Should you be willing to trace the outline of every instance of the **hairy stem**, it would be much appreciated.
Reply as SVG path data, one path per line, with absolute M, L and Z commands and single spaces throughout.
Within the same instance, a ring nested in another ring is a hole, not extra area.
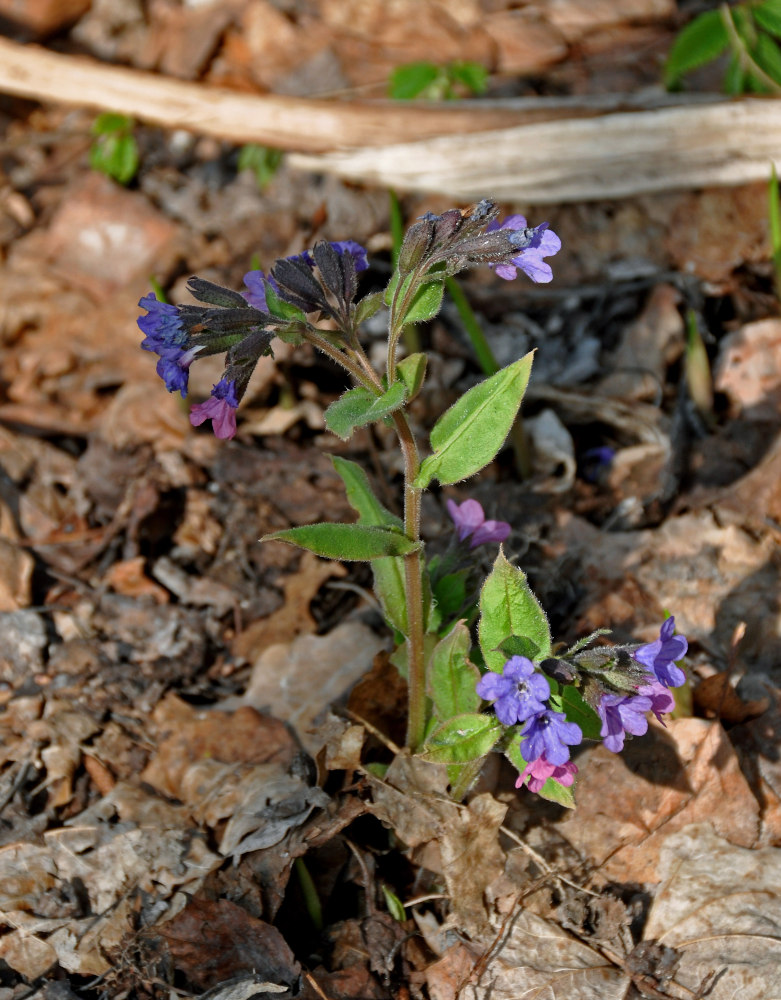
M 422 745 L 425 729 L 425 666 L 424 643 L 424 602 L 421 552 L 418 548 L 404 557 L 405 588 L 408 628 L 407 646 L 408 660 L 408 711 L 407 746 L 414 751 Z M 420 516 L 422 491 L 412 485 L 419 469 L 420 463 L 417 446 L 406 416 L 401 410 L 392 415 L 402 451 L 405 465 L 404 508 L 404 526 L 407 537 L 420 544 Z

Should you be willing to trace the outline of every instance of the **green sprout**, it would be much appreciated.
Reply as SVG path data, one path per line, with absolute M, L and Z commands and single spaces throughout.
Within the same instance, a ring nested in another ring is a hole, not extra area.
M 89 154 L 89 161 L 91 168 L 101 172 L 123 185 L 129 184 L 136 175 L 139 165 L 139 154 L 138 145 L 133 132 L 135 124 L 132 118 L 116 113 L 103 113 L 97 117 L 91 129 L 94 139 Z
M 282 151 L 256 144 L 245 144 L 240 151 L 238 161 L 238 171 L 248 169 L 254 173 L 258 189 L 263 191 L 275 174 L 282 160 Z
M 389 97 L 398 100 L 411 100 L 416 98 L 432 100 L 451 100 L 460 96 L 482 94 L 487 90 L 488 70 L 478 63 L 469 61 L 457 61 L 441 66 L 425 61 L 402 65 L 394 70 L 389 81 Z

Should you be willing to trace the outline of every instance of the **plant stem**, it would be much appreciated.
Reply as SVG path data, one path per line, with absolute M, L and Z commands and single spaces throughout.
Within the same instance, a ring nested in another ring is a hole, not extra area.
M 781 94 L 781 85 L 764 71 L 752 56 L 737 28 L 728 4 L 722 3 L 719 9 L 733 49 L 742 68 L 750 73 L 774 94 Z
M 413 752 L 422 744 L 425 731 L 425 674 L 423 585 L 421 555 L 419 548 L 404 557 L 405 589 L 408 629 L 407 644 L 408 664 L 408 706 L 407 745 Z M 405 467 L 404 483 L 404 526 L 407 537 L 420 544 L 420 516 L 422 491 L 412 485 L 420 467 L 418 449 L 407 418 L 403 411 L 396 411 L 393 418 L 403 455 Z
M 359 385 L 366 387 L 376 394 L 381 395 L 383 390 L 381 381 L 374 371 L 365 372 L 361 365 L 344 352 L 335 347 L 325 338 L 319 335 L 314 328 L 309 328 L 304 335 L 305 339 L 320 350 L 350 373 Z

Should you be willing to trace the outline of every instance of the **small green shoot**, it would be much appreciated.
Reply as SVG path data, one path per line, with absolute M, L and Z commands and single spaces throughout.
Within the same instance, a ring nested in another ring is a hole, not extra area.
M 322 931 L 323 923 L 322 906 L 316 888 L 309 872 L 302 858 L 297 858 L 294 863 L 295 872 L 298 879 L 308 916 L 317 931 Z
M 690 397 L 703 420 L 710 426 L 715 422 L 713 407 L 713 385 L 710 364 L 704 342 L 700 331 L 697 313 L 692 309 L 688 309 L 686 318 L 687 332 L 687 341 L 685 355 L 685 376 Z
M 723 84 L 725 92 L 735 95 L 745 93 L 781 93 L 781 51 L 777 40 L 781 38 L 781 0 L 744 0 L 744 2 L 731 7 L 724 2 L 716 9 L 705 11 L 693 19 L 680 31 L 671 48 L 664 69 L 664 83 L 669 90 L 678 89 L 683 76 L 727 54 L 731 57 L 726 65 Z
M 396 100 L 426 99 L 431 100 L 452 100 L 464 95 L 469 96 L 483 93 L 487 90 L 488 72 L 484 66 L 471 61 L 453 62 L 441 66 L 425 61 L 403 65 L 394 70 L 389 81 L 389 96 Z
M 388 911 L 394 920 L 403 924 L 406 920 L 406 913 L 404 905 L 396 894 L 383 882 L 381 886 Z
M 257 186 L 261 192 L 265 189 L 278 169 L 282 159 L 283 154 L 281 150 L 271 148 L 256 144 L 245 144 L 240 151 L 238 161 L 238 171 L 250 170 L 254 173 Z
M 135 123 L 130 117 L 115 113 L 105 113 L 98 116 L 91 129 L 94 139 L 89 152 L 90 168 L 101 172 L 123 185 L 129 184 L 136 175 L 139 165 L 139 154 L 138 145 L 133 132 Z

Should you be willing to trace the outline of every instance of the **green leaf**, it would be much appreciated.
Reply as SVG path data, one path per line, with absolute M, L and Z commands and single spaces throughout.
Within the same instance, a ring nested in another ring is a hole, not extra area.
M 448 635 L 437 644 L 432 653 L 427 672 L 428 690 L 439 719 L 446 720 L 464 713 L 476 713 L 482 701 L 476 691 L 476 685 L 480 679 L 480 672 L 468 659 L 471 648 L 471 635 L 463 621 L 458 621 Z
M 355 324 L 359 325 L 377 313 L 383 305 L 383 292 L 374 292 L 363 297 L 355 306 Z
M 403 320 L 404 325 L 420 322 L 427 321 L 435 317 L 440 311 L 444 293 L 443 279 L 435 278 L 422 285 L 415 293 L 409 308 L 405 314 Z
M 766 34 L 760 33 L 757 39 L 755 48 L 752 54 L 756 62 L 776 83 L 781 85 L 781 53 L 777 44 Z
M 670 50 L 664 70 L 665 85 L 669 88 L 675 85 L 682 75 L 715 59 L 729 47 L 729 35 L 720 10 L 711 10 L 701 14 L 683 28 L 676 38 Z
M 561 709 L 565 714 L 568 720 L 577 724 L 580 728 L 585 739 L 600 740 L 601 721 L 598 715 L 585 701 L 578 690 L 572 684 L 566 684 L 561 690 L 559 698 Z
M 425 459 L 413 485 L 424 489 L 434 477 L 442 484 L 452 484 L 473 475 L 492 461 L 502 446 L 516 417 L 529 380 L 533 356 L 533 352 L 475 386 L 462 396 L 437 422 L 431 432 L 430 440 L 434 454 Z
M 124 132 L 126 133 L 132 131 L 135 123 L 131 117 L 117 113 L 106 112 L 98 115 L 93 124 L 91 130 L 94 135 L 106 135 L 111 133 Z
M 267 309 L 270 314 L 275 317 L 287 320 L 295 320 L 305 323 L 306 317 L 302 310 L 290 303 L 284 301 L 278 296 L 269 282 L 265 282 L 264 289 Z M 278 335 L 282 336 L 281 331 Z
M 268 147 L 257 144 L 251 143 L 243 146 L 239 153 L 237 167 L 239 171 L 249 169 L 254 173 L 257 186 L 262 191 L 268 184 L 276 172 L 282 160 L 283 154 L 281 150 Z
M 393 514 L 382 505 L 373 492 L 364 469 L 356 463 L 337 456 L 331 456 L 335 469 L 345 485 L 348 502 L 359 515 L 360 522 L 370 525 L 403 529 L 403 524 L 400 518 Z
M 751 13 L 757 24 L 774 36 L 781 38 L 781 0 L 765 0 L 763 2 L 751 7 Z
M 396 894 L 384 883 L 381 883 L 383 893 L 388 911 L 392 918 L 401 923 L 406 922 L 406 912 L 403 904 Z
M 397 372 L 399 377 L 404 383 L 407 389 L 406 400 L 412 400 L 418 393 L 422 385 L 425 375 L 427 363 L 427 356 L 423 353 L 414 353 L 403 359 L 397 364 Z
M 103 173 L 124 185 L 130 182 L 136 174 L 139 163 L 139 158 L 137 142 L 132 134 L 125 134 L 117 132 L 100 136 L 91 147 L 89 157 L 91 167 Z
M 508 563 L 501 549 L 491 572 L 481 589 L 480 604 L 479 643 L 488 668 L 500 672 L 508 656 L 501 651 L 502 644 L 512 636 L 518 636 L 531 641 L 538 648 L 537 659 L 543 659 L 549 656 L 551 651 L 551 640 L 547 618 L 529 586 L 524 572 Z
M 350 438 L 355 428 L 381 419 L 404 405 L 406 394 L 406 387 L 403 381 L 397 381 L 380 397 L 361 386 L 349 390 L 327 408 L 324 415 L 327 428 L 345 441 Z
M 551 778 L 547 780 L 541 790 L 537 794 L 542 798 L 560 805 L 566 808 L 575 808 L 573 787 L 565 787 Z M 507 758 L 517 770 L 521 774 L 528 764 L 522 756 L 520 750 L 519 739 L 513 738 L 508 744 L 504 752 Z
M 434 597 L 441 621 L 446 622 L 448 617 L 456 613 L 461 609 L 466 597 L 466 584 L 467 570 L 445 575 L 434 584 Z
M 341 524 L 320 523 L 273 532 L 262 537 L 261 541 L 284 541 L 312 551 L 323 558 L 350 561 L 364 561 L 393 556 L 402 556 L 415 550 L 416 544 L 402 533 L 394 529 L 353 524 Z
M 723 82 L 724 91 L 729 95 L 738 95 L 744 93 L 747 88 L 747 76 L 740 59 L 737 55 L 732 55 Z
M 539 649 L 536 643 L 525 636 L 517 636 L 513 635 L 501 643 L 499 648 L 504 655 L 506 659 L 515 656 L 521 656 L 531 660 L 539 659 Z
M 481 94 L 486 91 L 488 82 L 488 71 L 485 66 L 473 61 L 465 61 L 463 62 L 454 62 L 447 67 L 448 76 L 455 82 L 461 82 L 472 94 Z
M 383 506 L 373 493 L 367 475 L 358 464 L 336 456 L 332 456 L 333 465 L 345 484 L 348 501 L 359 515 L 359 523 L 368 525 L 402 530 L 402 521 Z M 402 558 L 374 559 L 372 565 L 375 587 L 385 617 L 389 624 L 404 635 L 408 635 L 408 622 L 406 602 L 404 565 Z
M 397 67 L 391 75 L 389 83 L 389 96 L 396 100 L 410 100 L 417 97 L 437 80 L 441 73 L 440 69 L 433 63 L 422 61 Z
M 458 764 L 476 760 L 486 755 L 493 747 L 501 736 L 503 728 L 495 716 L 469 713 L 454 717 L 438 727 L 425 743 L 419 756 L 423 759 L 435 763 Z

